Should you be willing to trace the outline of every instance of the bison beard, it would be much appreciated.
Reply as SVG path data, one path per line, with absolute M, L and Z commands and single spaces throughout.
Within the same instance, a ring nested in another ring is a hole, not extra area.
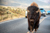
M 41 15 L 40 14 L 39 8 L 36 6 L 32 6 L 32 3 L 31 6 L 30 5 L 27 9 L 28 13 L 27 15 L 28 19 L 28 29 L 31 33 L 35 28 L 35 32 L 39 26 L 39 20 Z M 35 4 L 34 3 L 34 5 L 35 5 Z

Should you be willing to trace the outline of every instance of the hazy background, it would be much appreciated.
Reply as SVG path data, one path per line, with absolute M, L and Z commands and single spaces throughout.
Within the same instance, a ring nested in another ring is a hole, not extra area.
M 49 9 L 50 7 L 50 0 L 0 0 L 0 5 L 5 6 L 15 7 L 16 9 L 16 7 L 25 8 L 26 9 L 32 2 L 36 2 L 40 8 L 45 8 Z
M 28 6 L 31 6 L 29 5 L 33 2 L 36 2 L 38 4 L 39 8 L 44 8 L 46 12 L 47 11 L 50 10 L 50 0 L 0 0 L 0 21 L 13 19 L 16 18 L 26 17 L 25 16 L 25 12 Z

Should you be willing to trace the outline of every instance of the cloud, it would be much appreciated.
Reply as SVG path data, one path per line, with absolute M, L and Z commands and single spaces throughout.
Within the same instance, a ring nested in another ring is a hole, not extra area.
M 28 5 L 30 4 L 26 3 L 15 1 L 11 1 L 11 3 L 18 3 L 24 5 Z
M 15 6 L 13 7 L 17 6 L 21 6 L 20 5 L 24 6 L 28 6 L 30 4 L 25 3 L 24 4 L 22 0 L 22 2 L 18 1 L 14 0 L 16 1 L 12 0 L 7 0 L 9 1 L 5 0 L 1 0 L 3 1 L 0 3 L 0 5 L 9 6 Z
M 8 0 L 0 0 L 0 4 L 7 5 L 10 3 L 10 0 L 6 1 Z
M 49 8 L 50 3 L 49 5 L 50 1 L 48 0 L 1 0 L 0 6 L 1 5 L 6 6 L 10 6 L 23 8 L 27 8 L 29 6 L 31 6 L 29 5 L 33 2 L 35 2 L 40 6 L 38 7 Z
M 38 6 L 41 8 L 50 8 L 50 6 Z
M 19 6 L 20 6 L 23 5 L 21 6 L 26 6 L 26 7 L 30 5 L 31 4 L 23 3 L 19 2 L 11 1 L 11 3 L 15 3 L 20 4 Z
M 49 3 L 50 5 L 50 0 L 38 0 L 45 3 Z

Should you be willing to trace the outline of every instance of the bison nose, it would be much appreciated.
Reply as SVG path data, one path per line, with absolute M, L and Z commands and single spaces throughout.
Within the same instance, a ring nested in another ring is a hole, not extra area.
M 30 19 L 30 21 L 35 21 L 32 19 Z

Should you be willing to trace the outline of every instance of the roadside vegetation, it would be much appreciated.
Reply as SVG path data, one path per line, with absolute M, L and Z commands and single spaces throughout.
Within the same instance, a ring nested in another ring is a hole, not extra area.
M 6 7 L 0 6 L 0 21 L 8 19 L 20 18 L 25 16 L 25 9 L 18 8 L 14 9 L 13 9 L 10 7 Z

